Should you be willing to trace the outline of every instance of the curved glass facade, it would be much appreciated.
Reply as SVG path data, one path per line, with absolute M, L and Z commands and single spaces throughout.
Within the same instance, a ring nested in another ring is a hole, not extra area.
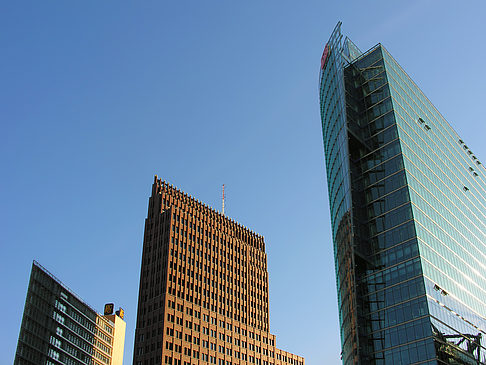
M 354 271 L 354 259 L 352 237 L 353 237 L 352 226 L 350 179 L 349 162 L 348 158 L 349 152 L 347 141 L 344 87 L 344 75 L 342 71 L 342 57 L 343 41 L 339 23 L 332 34 L 330 39 L 325 48 L 321 61 L 320 82 L 319 86 L 323 137 L 331 214 L 339 308 L 342 347 L 345 363 L 354 362 L 357 355 L 357 345 L 356 297 Z
M 322 126 L 332 225 L 342 344 L 342 359 L 344 364 L 482 364 L 486 362 L 486 348 L 482 338 L 486 333 L 486 210 L 485 171 L 480 162 L 397 63 L 380 44 L 363 53 L 348 39 L 343 39 L 339 22 L 326 46 L 321 63 L 319 88 Z

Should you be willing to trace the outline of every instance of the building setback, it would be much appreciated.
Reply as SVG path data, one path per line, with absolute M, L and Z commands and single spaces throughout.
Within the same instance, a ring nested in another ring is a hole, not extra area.
M 173 365 L 206 364 L 229 365 L 245 364 L 272 365 L 279 364 L 304 365 L 304 359 L 275 347 L 275 336 L 269 333 L 268 275 L 264 238 L 163 181 L 155 176 L 145 227 L 140 280 L 138 309 L 134 349 L 134 365 L 168 364 Z
M 322 54 L 320 76 L 320 103 L 334 247 L 342 346 L 343 364 L 485 364 L 486 358 L 486 175 L 482 163 L 381 44 L 362 53 L 349 39 L 342 37 L 339 22 Z
M 20 331 L 14 365 L 56 365 L 60 364 L 73 365 L 122 365 L 126 325 L 122 318 L 124 314 L 122 310 L 115 314 L 107 313 L 105 308 L 106 315 L 100 315 L 38 263 L 34 261 L 32 267 L 30 279 Z

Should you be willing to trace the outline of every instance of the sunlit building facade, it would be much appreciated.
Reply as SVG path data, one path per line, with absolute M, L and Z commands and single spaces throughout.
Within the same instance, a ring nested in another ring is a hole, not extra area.
M 343 364 L 485 364 L 486 359 L 486 170 L 478 158 L 382 45 L 377 45 L 364 53 L 342 34 L 339 22 L 326 45 L 321 59 L 320 82 L 320 106 L 334 248 Z
M 32 268 L 14 363 L 14 365 L 122 365 L 123 357 L 126 325 L 123 319 L 123 309 L 113 314 L 111 309 L 113 304 L 105 305 L 105 315 L 101 315 L 84 302 L 66 286 L 34 260 Z
M 277 348 L 275 336 L 269 332 L 269 307 L 267 259 L 263 237 L 156 177 L 152 187 L 145 228 L 142 257 L 137 320 L 134 349 L 133 365 L 194 365 L 198 364 L 231 365 L 249 364 L 264 365 L 304 365 L 304 358 Z

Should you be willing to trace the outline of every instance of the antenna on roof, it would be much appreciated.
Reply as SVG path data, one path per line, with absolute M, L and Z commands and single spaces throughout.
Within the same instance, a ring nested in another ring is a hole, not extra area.
M 225 194 L 224 189 L 225 185 L 223 183 L 222 188 L 222 213 L 224 216 L 225 202 Z

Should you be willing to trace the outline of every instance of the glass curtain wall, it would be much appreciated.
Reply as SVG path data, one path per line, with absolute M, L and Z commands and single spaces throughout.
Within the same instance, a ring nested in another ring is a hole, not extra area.
M 325 48 L 322 58 L 319 84 L 321 115 L 334 247 L 342 346 L 343 364 L 485 364 L 486 306 L 486 171 L 480 161 L 398 64 L 380 44 L 363 53 L 348 39 L 341 36 L 341 23 L 338 24 Z

